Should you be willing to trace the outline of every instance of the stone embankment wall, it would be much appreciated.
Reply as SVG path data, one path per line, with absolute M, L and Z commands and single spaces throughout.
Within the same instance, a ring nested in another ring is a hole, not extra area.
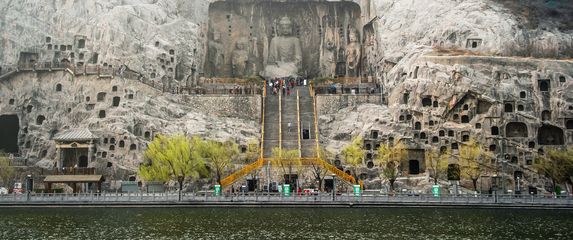
M 317 112 L 319 115 L 332 114 L 339 112 L 341 109 L 349 107 L 355 107 L 359 105 L 367 103 L 376 104 L 381 104 L 381 95 L 369 95 L 359 94 L 355 95 L 351 94 L 345 94 L 343 95 L 316 95 L 317 107 Z

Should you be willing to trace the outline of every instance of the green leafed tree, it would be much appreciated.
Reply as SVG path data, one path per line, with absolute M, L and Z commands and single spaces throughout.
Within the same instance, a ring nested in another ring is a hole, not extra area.
M 440 152 L 436 147 L 433 147 L 426 149 L 425 154 L 426 167 L 429 172 L 432 179 L 435 185 L 437 185 L 439 179 L 445 179 L 447 175 L 448 161 L 452 153 L 448 149 L 444 152 Z
M 406 146 L 402 143 L 397 141 L 392 145 L 381 145 L 378 150 L 378 154 L 375 160 L 377 165 L 379 165 L 382 169 L 382 177 L 390 182 L 390 190 L 394 192 L 394 184 L 399 174 L 398 168 L 402 160 L 406 158 L 408 152 L 407 151 Z
M 10 161 L 7 156 L 4 152 L 0 151 L 0 180 L 3 185 L 8 188 L 10 188 L 13 184 L 15 175 L 15 171 L 14 167 L 10 165 Z
M 197 149 L 202 140 L 196 137 L 190 139 L 183 135 L 166 136 L 158 135 L 148 146 L 144 154 L 145 162 L 139 167 L 139 175 L 144 179 L 150 181 L 165 181 L 173 180 L 178 181 L 181 189 L 184 179 L 197 179 L 206 173 L 206 168 L 204 160 Z
M 350 169 L 354 178 L 358 180 L 358 168 L 363 165 L 363 161 L 365 154 L 363 148 L 363 141 L 362 137 L 358 136 L 348 145 L 341 150 L 341 154 L 344 159 L 346 164 Z
M 222 177 L 231 167 L 233 159 L 237 156 L 239 152 L 237 144 L 229 141 L 225 142 L 219 142 L 211 140 L 203 140 L 195 138 L 194 137 L 193 141 L 195 145 L 194 149 L 196 150 L 203 160 L 209 167 L 209 168 L 214 175 L 218 184 L 221 184 Z
M 462 144 L 459 149 L 459 161 L 458 161 L 460 168 L 461 178 L 471 180 L 473 185 L 474 191 L 477 191 L 477 182 L 481 175 L 490 168 L 490 160 L 494 157 L 492 153 L 485 150 L 482 145 L 473 139 L 469 139 L 471 140 L 465 144 Z
M 573 177 L 573 148 L 566 150 L 556 150 L 552 149 L 548 150 L 545 155 L 539 155 L 536 159 L 534 167 L 538 170 L 539 174 L 545 176 L 551 180 L 552 186 L 552 191 L 554 192 L 558 184 L 564 182 L 569 178 Z

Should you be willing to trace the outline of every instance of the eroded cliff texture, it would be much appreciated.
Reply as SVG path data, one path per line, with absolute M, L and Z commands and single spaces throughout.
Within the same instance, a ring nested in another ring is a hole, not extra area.
M 339 1 L 305 1 L 306 10 L 290 16 L 303 46 L 303 66 L 309 76 L 353 75 L 380 86 L 381 93 L 376 95 L 318 96 L 320 141 L 335 153 L 356 135 L 364 136 L 367 154 L 362 177 L 366 180 L 376 179 L 372 162 L 377 145 L 389 140 L 404 139 L 412 152 L 401 168 L 405 175 L 425 174 L 423 150 L 431 147 L 455 150 L 468 139 L 475 138 L 501 159 L 507 159 L 506 176 L 521 176 L 522 181 L 539 186 L 543 183 L 530 167 L 535 155 L 547 148 L 560 148 L 573 145 L 573 61 L 573 36 L 570 15 L 573 4 L 566 1 L 529 1 L 524 4 L 497 0 L 356 0 L 334 6 Z M 248 51 L 246 58 L 255 59 L 241 75 L 254 75 L 265 66 L 268 43 L 275 35 L 272 15 L 286 15 L 302 1 L 127 0 L 117 1 L 90 0 L 82 1 L 60 0 L 45 1 L 35 0 L 1 1 L 0 31 L 2 35 L 0 93 L 0 114 L 7 123 L 17 123 L 16 139 L 6 145 L 32 163 L 48 169 L 55 164 L 56 150 L 51 137 L 68 129 L 88 129 L 98 136 L 93 165 L 112 166 L 132 171 L 137 167 L 146 144 L 154 134 L 182 132 L 220 139 L 236 139 L 242 142 L 259 138 L 261 95 L 223 96 L 176 95 L 183 89 L 205 85 L 205 76 L 234 77 L 232 57 L 239 39 L 245 37 Z M 284 4 L 283 12 L 266 14 L 260 9 L 278 9 L 272 4 Z M 358 44 L 360 50 L 356 64 L 347 57 Z M 66 64 L 71 71 L 49 70 Z M 351 35 L 356 30 L 359 40 L 353 43 Z M 210 4 L 216 3 L 217 9 L 210 9 Z M 39 66 L 47 62 L 52 64 L 48 67 Z

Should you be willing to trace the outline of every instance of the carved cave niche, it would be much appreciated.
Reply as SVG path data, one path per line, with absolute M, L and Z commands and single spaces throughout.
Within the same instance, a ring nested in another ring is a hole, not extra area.
M 426 97 L 422 98 L 422 106 L 425 107 L 431 107 L 432 105 L 432 101 L 431 97 Z
M 564 133 L 562 129 L 558 127 L 550 125 L 542 125 L 538 130 L 537 140 L 539 145 L 563 145 L 564 143 Z
M 117 96 L 115 97 L 113 97 L 112 102 L 112 106 L 114 107 L 118 107 L 120 103 L 121 98 Z
M 19 151 L 18 144 L 18 139 L 20 127 L 19 119 L 17 115 L 0 115 L 0 137 L 0 149 L 7 153 L 16 153 Z
M 505 112 L 509 113 L 514 112 L 514 104 L 509 102 L 506 102 L 504 105 L 504 112 Z
M 497 136 L 498 134 L 499 136 L 499 128 L 496 126 L 492 126 L 491 129 L 491 135 Z
M 470 121 L 470 120 L 469 116 L 465 115 L 462 115 L 461 119 L 461 123 L 469 123 Z
M 540 91 L 542 92 L 546 92 L 550 91 L 550 80 L 548 79 L 544 79 L 542 80 L 538 80 L 538 86 Z
M 106 94 L 105 92 L 99 92 L 97 95 L 97 102 L 103 102 L 105 100 Z
M 450 137 L 454 137 L 455 136 L 455 132 L 453 130 L 449 130 L 448 132 L 448 136 Z
M 565 121 L 565 125 L 566 129 L 571 130 L 573 129 L 573 119 L 566 119 Z
M 43 123 L 46 119 L 43 115 L 39 115 L 38 117 L 37 115 L 36 121 L 36 125 L 42 125 Z
M 550 116 L 552 116 L 551 111 L 547 110 L 543 110 L 541 115 L 542 121 L 551 121 L 552 117 Z
M 346 70 L 346 63 L 344 54 L 350 31 L 362 31 L 360 23 L 361 11 L 359 4 L 350 2 L 302 1 L 269 1 L 262 3 L 262 1 L 217 1 L 209 4 L 207 37 L 208 41 L 204 69 L 206 76 L 221 77 L 227 77 L 233 75 L 232 62 L 232 57 L 239 39 L 244 39 L 248 42 L 247 50 L 249 54 L 249 66 L 246 72 L 257 73 L 264 69 L 263 62 L 268 57 L 264 55 L 277 31 L 278 19 L 287 15 L 293 23 L 292 34 L 299 38 L 302 51 L 302 66 L 300 72 L 306 72 L 311 78 L 320 75 L 321 69 L 321 53 L 329 52 L 334 66 L 342 62 L 343 68 L 336 67 L 335 69 Z M 332 46 L 327 50 L 325 42 L 332 42 Z M 358 43 L 363 42 L 358 33 Z M 344 50 L 340 54 L 338 49 Z M 336 70 L 330 73 L 335 74 Z M 326 16 L 325 20 L 321 16 Z M 361 69 L 360 64 L 357 69 Z
M 477 109 L 477 113 L 480 114 L 484 114 L 488 112 L 491 107 L 491 103 L 482 100 L 478 100 Z
M 522 122 L 511 122 L 507 124 L 505 129 L 506 137 L 511 138 L 524 138 L 528 137 L 528 129 L 526 124 Z

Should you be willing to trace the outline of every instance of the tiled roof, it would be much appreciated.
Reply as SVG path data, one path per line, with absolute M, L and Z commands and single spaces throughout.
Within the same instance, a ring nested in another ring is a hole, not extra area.
M 87 129 L 83 128 L 85 129 L 78 129 L 68 130 L 61 133 L 56 134 L 56 136 L 54 136 L 53 140 L 60 141 L 85 141 L 97 139 L 97 138 L 92 132 Z

